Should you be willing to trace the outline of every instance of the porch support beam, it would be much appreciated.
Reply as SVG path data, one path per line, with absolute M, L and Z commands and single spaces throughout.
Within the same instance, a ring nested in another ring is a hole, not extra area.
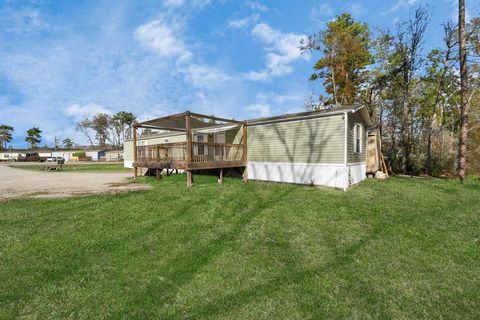
M 146 125 L 139 125 L 138 128 L 145 128 L 161 130 L 172 131 L 183 132 L 187 131 L 186 130 L 179 128 L 166 127 L 162 126 Z
M 220 168 L 219 179 L 218 178 L 218 182 L 221 186 L 223 184 L 224 180 L 223 168 Z
M 230 119 L 221 118 L 213 116 L 204 115 L 196 113 L 190 113 L 190 115 L 195 117 L 200 118 L 212 120 L 215 120 L 223 122 L 236 123 L 241 123 L 241 122 L 236 120 Z
M 243 147 L 242 162 L 243 160 L 245 166 L 242 178 L 243 178 L 243 181 L 246 182 L 248 181 L 248 177 L 247 166 L 248 156 L 247 151 L 248 153 L 247 144 L 247 138 L 248 140 L 247 131 L 247 122 L 244 122 L 242 126 L 242 139 Z
M 133 154 L 134 172 L 134 178 L 136 181 L 138 174 L 138 168 L 135 164 L 137 161 L 137 127 L 135 126 L 133 126 Z
M 349 183 L 348 174 L 348 146 L 348 140 L 347 142 L 348 136 L 348 114 L 346 111 L 344 114 L 344 174 L 343 181 L 344 179 L 343 186 L 343 191 L 347 191 L 348 183 Z
M 187 141 L 186 148 L 186 157 L 187 167 L 192 161 L 192 134 L 191 121 L 191 117 L 190 112 L 187 112 L 185 116 L 186 132 L 186 143 Z M 192 172 L 191 170 L 187 170 L 187 187 L 190 188 L 192 187 Z

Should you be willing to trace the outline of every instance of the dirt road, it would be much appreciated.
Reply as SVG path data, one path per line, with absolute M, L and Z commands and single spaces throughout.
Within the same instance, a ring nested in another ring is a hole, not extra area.
M 0 164 L 0 201 L 18 198 L 33 197 L 61 197 L 102 193 L 114 193 L 146 189 L 147 185 L 135 184 L 131 183 L 126 179 L 132 176 L 131 173 L 112 173 L 108 172 L 92 173 L 85 172 L 81 173 L 69 172 L 44 172 L 13 168 L 4 164 Z

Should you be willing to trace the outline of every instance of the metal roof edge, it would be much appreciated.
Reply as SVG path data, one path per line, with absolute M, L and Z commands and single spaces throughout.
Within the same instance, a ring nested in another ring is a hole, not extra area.
M 247 120 L 246 123 L 251 126 L 266 124 L 293 121 L 316 118 L 321 117 L 327 117 L 331 116 L 342 115 L 346 113 L 353 113 L 359 111 L 366 106 L 362 104 L 357 106 L 334 108 L 315 111 L 309 111 L 297 113 L 280 115 L 276 116 L 255 119 Z

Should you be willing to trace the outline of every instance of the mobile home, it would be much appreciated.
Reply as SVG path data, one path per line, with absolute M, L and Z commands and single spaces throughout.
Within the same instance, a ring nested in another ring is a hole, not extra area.
M 166 168 L 181 168 L 188 172 L 193 170 L 238 167 L 244 169 L 245 179 L 315 185 L 321 185 L 345 189 L 365 179 L 367 167 L 367 129 L 372 123 L 365 106 L 352 106 L 240 121 L 230 122 L 224 118 L 223 124 L 210 124 L 198 120 L 203 115 L 184 113 L 148 121 L 138 124 L 138 128 L 144 127 L 173 130 L 148 137 L 135 137 L 125 142 L 125 166 L 161 169 Z

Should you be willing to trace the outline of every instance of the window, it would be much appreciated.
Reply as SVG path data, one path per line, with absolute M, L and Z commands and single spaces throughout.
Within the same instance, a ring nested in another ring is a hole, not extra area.
M 355 124 L 354 129 L 354 153 L 361 153 L 362 151 L 362 128 L 361 124 Z

